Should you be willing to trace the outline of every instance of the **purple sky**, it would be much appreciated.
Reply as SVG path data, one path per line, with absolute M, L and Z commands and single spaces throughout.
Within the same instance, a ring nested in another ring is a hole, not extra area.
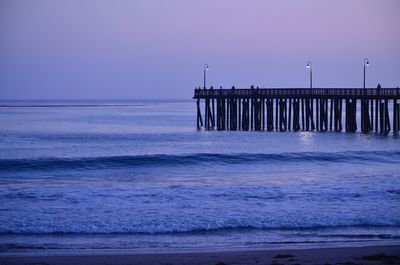
M 86 1 L 68 0 L 0 0 L 0 99 L 80 99 L 191 98 L 194 87 L 202 85 L 203 63 L 209 63 L 208 85 L 246 87 L 253 84 L 262 87 L 308 87 L 307 59 L 313 63 L 314 87 L 362 87 L 363 57 L 369 57 L 371 65 L 367 68 L 367 87 L 376 87 L 378 81 L 384 87 L 400 86 L 400 0 L 303 0 L 248 1 L 242 0 L 203 0 L 199 1 L 177 0 Z

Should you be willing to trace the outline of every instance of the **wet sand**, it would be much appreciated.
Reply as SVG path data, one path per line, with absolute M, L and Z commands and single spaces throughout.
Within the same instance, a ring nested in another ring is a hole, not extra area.
M 347 247 L 310 249 L 280 250 L 229 251 L 200 253 L 175 253 L 159 254 L 155 253 L 145 254 L 108 254 L 94 253 L 76 254 L 71 252 L 67 254 L 54 255 L 32 254 L 27 253 L 17 254 L 19 253 L 0 254 L 0 264 L 51 265 L 49 264 L 66 265 L 109 265 L 146 264 L 169 265 L 197 264 L 208 265 L 222 265 L 255 264 L 271 265 L 288 264 L 292 265 L 305 264 L 339 265 L 384 264 L 400 264 L 400 245 L 393 245 L 389 246 Z

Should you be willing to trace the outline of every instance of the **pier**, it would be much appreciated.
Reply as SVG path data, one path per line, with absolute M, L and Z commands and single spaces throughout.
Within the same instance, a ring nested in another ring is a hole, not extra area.
M 373 131 L 383 134 L 391 132 L 398 133 L 400 129 L 400 88 L 368 88 L 364 89 L 336 88 L 261 88 L 236 89 L 234 86 L 230 89 L 210 89 L 198 88 L 194 90 L 194 98 L 197 104 L 197 129 L 213 130 L 250 131 L 314 131 L 357 132 L 368 133 Z

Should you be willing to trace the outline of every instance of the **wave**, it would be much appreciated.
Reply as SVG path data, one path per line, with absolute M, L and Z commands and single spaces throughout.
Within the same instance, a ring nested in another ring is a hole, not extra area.
M 299 225 L 287 226 L 252 225 L 230 225 L 222 226 L 216 225 L 210 226 L 208 225 L 204 227 L 200 226 L 190 227 L 167 227 L 159 226 L 155 227 L 151 226 L 133 227 L 128 226 L 111 229 L 108 227 L 103 227 L 103 229 L 94 229 L 93 225 L 86 229 L 82 227 L 78 228 L 69 227 L 64 229 L 47 227 L 28 227 L 0 228 L 0 235 L 3 234 L 89 234 L 147 234 L 187 234 L 216 233 L 248 231 L 297 231 L 309 232 L 318 231 L 325 231 L 339 229 L 396 229 L 400 228 L 400 224 L 381 224 L 363 223 L 355 224 L 344 225 L 342 224 L 335 225 L 323 224 L 297 226 Z
M 96 157 L 58 158 L 51 157 L 47 158 L 25 159 L 0 159 L 0 172 L 11 171 L 42 170 L 84 169 L 128 168 L 152 166 L 187 166 L 205 164 L 233 165 L 244 164 L 293 163 L 310 163 L 319 162 L 342 163 L 370 163 L 374 162 L 385 163 L 398 163 L 400 160 L 400 151 L 374 151 L 370 152 L 360 151 L 348 151 L 346 152 L 299 152 L 272 154 L 248 153 L 226 154 L 201 153 L 170 155 L 164 154 L 144 155 L 122 156 Z

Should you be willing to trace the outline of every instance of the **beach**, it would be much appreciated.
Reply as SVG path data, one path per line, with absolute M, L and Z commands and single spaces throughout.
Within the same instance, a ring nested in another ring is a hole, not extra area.
M 169 265 L 199 264 L 208 265 L 235 265 L 268 264 L 272 265 L 285 264 L 289 264 L 293 265 L 298 264 L 307 265 L 326 264 L 345 264 L 349 265 L 364 264 L 400 264 L 400 245 L 391 245 L 387 246 L 349 247 L 285 250 L 270 250 L 228 251 L 199 253 L 195 252 L 187 253 L 167 253 L 161 254 L 157 253 L 137 254 L 107 254 L 101 253 L 93 254 L 87 253 L 79 254 L 69 253 L 65 255 L 61 254 L 55 255 L 10 254 L 6 256 L 0 256 L 0 263 L 6 265 L 35 265 L 39 264 L 58 265 L 119 265 L 128 264 L 137 265 L 141 264 L 158 265 L 162 264 Z

